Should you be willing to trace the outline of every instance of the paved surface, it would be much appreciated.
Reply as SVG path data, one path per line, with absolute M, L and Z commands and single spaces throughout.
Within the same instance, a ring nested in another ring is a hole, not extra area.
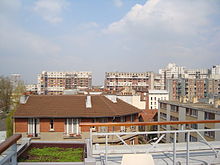
M 215 142 L 210 143 L 215 149 L 218 153 L 217 157 L 215 157 L 215 153 L 211 150 L 209 146 L 205 144 L 200 142 L 196 142 L 190 143 L 190 155 L 189 164 L 196 165 L 203 165 L 213 164 L 220 165 L 220 142 Z M 144 153 L 148 150 L 149 150 L 153 157 L 154 161 L 156 165 L 168 165 L 173 164 L 173 144 L 158 144 L 153 150 L 151 145 L 136 145 L 133 147 L 133 151 L 136 151 L 136 153 Z M 120 145 L 117 146 L 108 146 L 108 165 L 117 165 L 121 164 L 121 162 L 123 154 L 128 153 L 132 153 L 132 150 L 129 146 Z M 186 143 L 177 143 L 177 156 L 176 160 L 177 164 L 186 164 Z M 104 152 L 105 154 L 105 146 L 99 146 L 95 148 L 94 147 L 93 154 L 96 159 L 97 161 L 96 165 L 100 165 L 104 163 L 105 157 Z M 137 165 L 138 165 L 138 159 L 137 161 Z

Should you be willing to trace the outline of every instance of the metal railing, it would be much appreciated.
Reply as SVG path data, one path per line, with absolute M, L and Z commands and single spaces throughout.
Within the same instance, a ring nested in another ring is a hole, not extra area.
M 195 124 L 216 123 L 220 123 L 220 120 L 204 120 L 200 121 L 196 120 L 198 121 L 182 121 L 150 122 L 143 122 L 111 123 L 86 123 L 80 124 L 80 126 L 85 127 L 90 127 L 90 146 L 93 152 L 93 136 L 104 136 L 105 138 L 105 159 L 104 164 L 107 165 L 108 163 L 108 146 L 109 140 L 108 142 L 108 137 L 113 136 L 115 136 L 133 153 L 137 153 L 133 147 L 134 146 L 129 146 L 123 139 L 121 136 L 126 135 L 150 135 L 154 134 L 158 135 L 157 141 L 149 148 L 146 149 L 145 153 L 151 152 L 152 149 L 156 147 L 156 146 L 165 136 L 165 134 L 173 134 L 173 140 L 172 145 L 173 145 L 172 149 L 173 155 L 172 161 L 174 165 L 177 163 L 177 150 L 176 146 L 177 142 L 177 135 L 181 133 L 185 133 L 186 151 L 185 155 L 186 159 L 186 164 L 188 165 L 189 164 L 190 154 L 190 134 L 193 133 L 197 133 L 201 138 L 205 144 L 206 144 L 216 157 L 218 157 L 218 151 L 216 151 L 214 147 L 202 136 L 201 132 L 203 132 L 216 131 L 214 132 L 220 131 L 220 128 L 216 129 L 199 129 L 183 130 L 183 125 L 188 124 Z M 182 129 L 178 130 L 158 131 L 136 132 L 107 132 L 109 133 L 93 132 L 93 131 L 91 127 L 108 126 L 108 127 L 119 126 L 145 126 L 148 125 L 180 125 Z
M 108 137 L 111 136 L 117 136 L 121 141 L 124 145 L 126 145 L 129 150 L 131 150 L 132 153 L 136 154 L 137 152 L 134 147 L 136 145 L 129 145 L 119 136 L 126 135 L 145 135 L 156 134 L 160 134 L 160 135 L 155 143 L 153 143 L 151 147 L 146 149 L 145 153 L 150 153 L 153 148 L 155 148 L 158 143 L 162 140 L 166 133 L 167 134 L 172 134 L 174 135 L 173 140 L 173 159 L 173 165 L 176 165 L 177 161 L 177 150 L 176 146 L 177 142 L 177 134 L 181 133 L 185 133 L 187 135 L 186 142 L 186 155 L 185 153 L 186 159 L 186 163 L 187 165 L 191 163 L 189 163 L 190 153 L 190 133 L 196 132 L 202 139 L 205 144 L 212 150 L 215 157 L 218 157 L 218 151 L 216 151 L 214 147 L 201 135 L 201 132 L 210 131 L 220 131 L 220 129 L 200 129 L 198 130 L 179 130 L 161 131 L 142 132 L 118 132 L 106 133 L 102 133 L 92 132 L 92 135 L 90 136 L 105 136 L 105 160 L 104 164 L 107 165 L 108 163 L 108 153 L 109 155 L 108 148 Z M 91 143 L 91 147 L 93 147 L 92 145 L 92 141 Z
M 21 134 L 16 134 L 10 137 L 0 144 L 0 165 L 16 165 L 17 163 L 17 144 L 16 144 L 19 139 L 21 138 Z

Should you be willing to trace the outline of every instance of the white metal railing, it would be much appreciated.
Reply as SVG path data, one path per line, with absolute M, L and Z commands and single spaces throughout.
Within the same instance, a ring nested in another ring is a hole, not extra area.
M 176 165 L 177 161 L 176 162 L 177 156 L 177 151 L 176 147 L 177 141 L 177 135 L 180 133 L 185 133 L 186 135 L 185 141 L 186 143 L 186 163 L 187 165 L 189 164 L 190 152 L 190 133 L 194 133 L 193 132 L 198 134 L 206 145 L 212 150 L 216 158 L 217 156 L 218 158 L 218 151 L 216 151 L 214 147 L 202 136 L 201 132 L 213 131 L 217 132 L 220 131 L 220 129 L 203 129 L 179 130 L 160 131 L 140 132 L 114 132 L 104 133 L 96 132 L 92 132 L 92 128 L 90 131 L 90 144 L 92 152 L 93 150 L 93 136 L 105 136 L 105 159 L 104 164 L 107 165 L 108 163 L 108 137 L 110 136 L 114 136 L 118 137 L 123 144 L 127 146 L 127 148 L 131 150 L 133 152 L 131 153 L 136 153 L 135 148 L 134 150 L 133 146 L 129 146 L 123 139 L 121 136 L 122 135 L 146 135 L 157 134 L 158 136 L 157 140 L 151 147 L 146 150 L 146 153 L 151 152 L 152 149 L 164 138 L 166 134 L 173 134 L 173 147 L 172 151 L 173 153 L 173 157 L 172 162 L 173 160 L 173 165 Z

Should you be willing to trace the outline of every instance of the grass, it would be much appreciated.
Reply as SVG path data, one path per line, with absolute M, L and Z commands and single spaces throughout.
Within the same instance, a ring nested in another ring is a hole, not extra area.
M 82 148 L 78 148 L 74 149 L 75 148 L 66 148 L 52 147 L 48 147 L 46 148 L 41 148 L 43 149 L 37 148 L 33 148 L 29 150 L 26 157 L 22 157 L 17 161 L 22 162 L 82 162 L 83 154 L 83 150 Z

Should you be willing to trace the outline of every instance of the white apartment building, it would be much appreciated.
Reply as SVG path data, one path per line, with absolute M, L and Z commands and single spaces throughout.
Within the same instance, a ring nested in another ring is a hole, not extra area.
M 92 73 L 90 72 L 51 72 L 43 71 L 42 73 L 38 75 L 38 82 L 37 86 L 38 90 L 38 94 L 53 95 L 61 95 L 65 89 L 86 89 L 91 88 L 92 84 Z
M 27 84 L 29 85 L 25 85 L 26 91 L 29 92 L 37 93 L 37 84 Z
M 161 76 L 152 72 L 143 72 L 139 73 L 131 72 L 106 72 L 105 75 L 105 88 L 109 90 L 114 90 L 118 91 L 123 89 L 126 87 L 130 87 L 135 90 L 140 91 L 146 91 L 149 89 L 161 89 Z
M 159 107 L 159 101 L 162 100 L 169 100 L 169 92 L 165 90 L 149 90 L 148 93 L 144 93 L 145 96 L 146 94 L 146 105 L 148 109 L 158 109 Z
M 211 76 L 209 76 L 213 79 L 220 79 L 220 65 L 216 65 L 212 67 L 211 70 Z

